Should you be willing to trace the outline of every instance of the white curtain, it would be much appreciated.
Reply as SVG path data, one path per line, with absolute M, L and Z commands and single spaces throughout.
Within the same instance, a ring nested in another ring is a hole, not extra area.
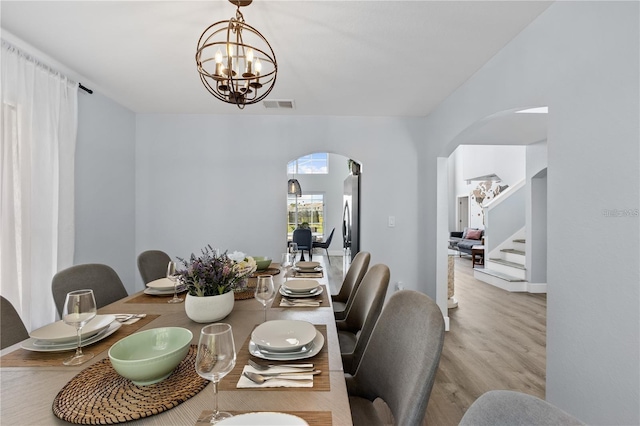
M 14 305 L 29 331 L 57 320 L 57 314 L 51 293 L 51 280 L 56 271 L 73 265 L 74 243 L 74 163 L 77 126 L 77 84 L 17 49 L 3 40 L 1 53 L 2 141 L 0 156 L 0 293 Z

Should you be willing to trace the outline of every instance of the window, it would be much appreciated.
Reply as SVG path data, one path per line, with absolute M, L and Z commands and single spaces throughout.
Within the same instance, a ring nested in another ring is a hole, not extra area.
M 304 194 L 296 199 L 295 195 L 289 195 L 287 202 L 288 220 L 287 231 L 290 236 L 296 227 L 296 223 L 299 225 L 307 223 L 314 234 L 322 235 L 324 231 L 324 194 Z M 297 223 L 296 221 L 297 214 Z
M 328 153 L 314 153 L 299 158 L 289 163 L 287 169 L 287 174 L 328 174 Z

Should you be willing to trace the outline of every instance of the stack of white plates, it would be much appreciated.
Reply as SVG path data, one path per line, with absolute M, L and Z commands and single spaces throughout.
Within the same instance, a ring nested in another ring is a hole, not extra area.
M 253 355 L 260 358 L 271 360 L 293 360 L 309 358 L 318 354 L 324 343 L 324 336 L 310 323 L 305 321 L 289 320 L 275 320 L 273 321 L 268 321 L 260 325 L 252 332 L 249 344 L 249 352 Z
M 297 272 L 308 273 L 310 273 L 322 271 L 322 267 L 319 262 L 311 262 L 299 261 L 301 262 L 297 262 L 294 268 Z
M 284 297 L 305 298 L 314 297 L 320 295 L 323 291 L 323 289 L 316 280 L 311 280 L 298 279 L 294 280 L 290 280 L 282 284 L 279 291 Z
M 147 283 L 147 287 L 144 291 L 145 294 L 152 295 L 170 295 L 174 294 L 174 283 L 167 278 L 161 278 Z M 185 286 L 179 284 L 177 290 L 179 292 L 185 291 Z
M 30 351 L 51 352 L 75 350 L 77 343 L 77 336 L 75 327 L 68 325 L 61 320 L 40 328 L 31 332 L 30 337 L 21 344 L 22 348 Z M 104 339 L 115 332 L 122 324 L 116 320 L 115 315 L 97 315 L 83 327 L 81 333 L 83 347 Z

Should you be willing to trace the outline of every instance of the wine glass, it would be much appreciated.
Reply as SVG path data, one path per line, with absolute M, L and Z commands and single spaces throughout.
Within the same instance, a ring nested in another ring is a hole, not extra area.
M 291 242 L 289 246 L 289 252 L 291 253 L 292 257 L 291 263 L 295 268 L 295 266 L 297 259 L 298 248 L 298 244 L 294 242 Z
M 221 379 L 233 369 L 236 363 L 236 355 L 232 331 L 232 327 L 228 324 L 224 323 L 215 323 L 206 326 L 201 329 L 195 365 L 197 373 L 205 379 L 209 380 L 213 383 L 214 397 L 214 412 L 205 419 L 214 424 L 224 419 L 233 416 L 228 412 L 220 412 L 218 408 L 218 385 Z
M 178 276 L 176 272 L 176 262 L 170 261 L 167 268 L 167 278 L 174 283 L 174 294 L 173 298 L 168 301 L 168 303 L 179 303 L 183 301 L 183 299 L 177 296 L 177 290 Z
M 257 278 L 257 283 L 255 291 L 255 299 L 262 303 L 264 308 L 264 320 L 266 323 L 267 317 L 267 304 L 275 299 L 276 291 L 274 285 L 273 279 L 271 275 L 259 275 Z
M 280 265 L 283 270 L 285 281 L 288 281 L 288 277 L 292 266 L 291 259 L 291 255 L 288 253 L 283 253 L 281 257 L 281 260 Z
M 70 292 L 66 296 L 63 311 L 62 319 L 64 323 L 75 327 L 77 334 L 77 346 L 75 354 L 63 361 L 63 365 L 79 365 L 93 358 L 94 354 L 90 352 L 83 353 L 81 345 L 81 333 L 82 327 L 95 317 L 97 313 L 97 309 L 95 300 L 93 290 L 89 289 L 84 289 Z

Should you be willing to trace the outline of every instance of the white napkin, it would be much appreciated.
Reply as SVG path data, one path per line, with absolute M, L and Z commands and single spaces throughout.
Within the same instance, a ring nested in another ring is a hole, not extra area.
M 305 299 L 293 300 L 282 298 L 279 305 L 281 307 L 319 307 L 322 302 L 317 300 L 311 299 Z
M 242 374 L 237 384 L 237 388 L 262 388 L 285 387 L 313 387 L 313 382 L 296 383 L 297 380 L 313 380 L 313 375 L 309 374 L 298 374 L 285 377 L 288 380 L 271 379 L 266 381 L 261 385 L 253 382 Z M 284 373 L 299 372 L 300 370 L 295 368 L 279 367 L 273 367 L 266 371 L 257 370 L 249 365 L 244 365 L 243 372 L 247 371 L 260 374 L 268 371 L 269 374 L 274 373 Z

